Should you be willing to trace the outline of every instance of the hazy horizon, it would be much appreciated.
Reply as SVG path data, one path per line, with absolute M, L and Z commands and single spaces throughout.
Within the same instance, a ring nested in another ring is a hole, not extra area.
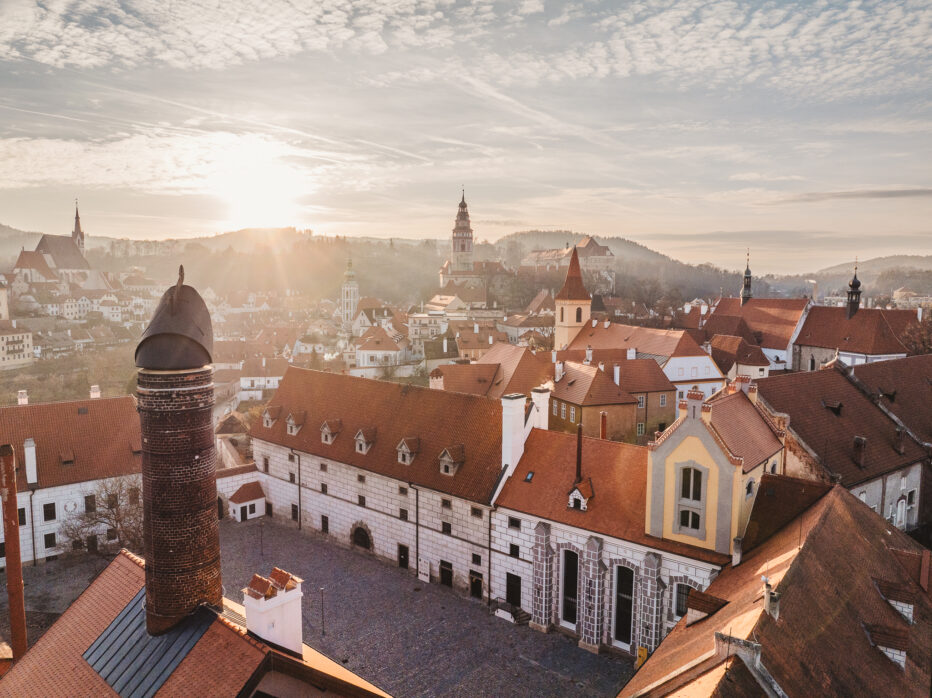
M 903 2 L 827 3 L 646 2 L 622 7 L 596 2 L 457 3 L 445 0 L 352 4 L 334 1 L 299 10 L 288 3 L 224 3 L 84 0 L 44 3 L 8 0 L 0 9 L 0 222 L 25 230 L 64 234 L 70 227 L 77 196 L 87 234 L 137 238 L 193 237 L 249 227 L 294 226 L 329 235 L 446 238 L 464 185 L 477 238 L 492 240 L 521 229 L 567 229 L 598 236 L 623 236 L 682 261 L 740 268 L 750 246 L 755 273 L 810 271 L 858 257 L 930 253 L 932 126 L 929 81 L 932 9 Z

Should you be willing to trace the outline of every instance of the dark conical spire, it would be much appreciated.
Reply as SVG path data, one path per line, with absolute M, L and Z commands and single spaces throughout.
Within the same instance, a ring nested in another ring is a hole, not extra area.
M 75 216 L 74 227 L 72 233 L 72 239 L 83 255 L 84 249 L 84 234 L 81 225 L 78 207 L 78 200 L 75 198 Z
M 743 284 L 741 292 L 741 304 L 743 305 L 752 298 L 751 283 L 752 285 L 752 276 L 749 264 L 749 250 L 748 248 L 746 260 L 746 267 L 743 280 Z
M 857 276 L 857 259 L 854 268 L 854 273 L 849 285 L 847 293 L 847 318 L 850 319 L 859 311 L 861 291 L 861 283 Z

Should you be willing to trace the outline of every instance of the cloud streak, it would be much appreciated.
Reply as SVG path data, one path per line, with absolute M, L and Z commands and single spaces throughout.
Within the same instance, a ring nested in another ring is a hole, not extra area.
M 793 195 L 771 201 L 762 202 L 762 205 L 778 205 L 802 203 L 815 203 L 833 200 L 884 199 L 925 198 L 932 198 L 932 188 L 914 188 L 912 189 L 870 189 L 846 191 L 822 192 L 808 192 Z

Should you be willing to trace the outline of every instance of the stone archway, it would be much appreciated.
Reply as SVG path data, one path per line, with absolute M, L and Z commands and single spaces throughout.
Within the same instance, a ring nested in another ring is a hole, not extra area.
M 355 548 L 360 548 L 369 551 L 373 551 L 372 536 L 369 528 L 364 522 L 357 522 L 352 526 L 351 537 L 351 545 Z

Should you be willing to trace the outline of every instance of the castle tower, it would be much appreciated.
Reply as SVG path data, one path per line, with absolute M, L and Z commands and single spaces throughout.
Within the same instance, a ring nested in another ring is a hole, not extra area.
M 347 268 L 344 274 L 344 281 L 341 287 L 341 303 L 340 308 L 343 319 L 343 326 L 345 330 L 349 330 L 355 317 L 359 299 L 359 288 L 356 278 L 355 273 L 352 268 L 352 261 L 350 257 L 347 261 Z
M 572 341 L 583 326 L 589 322 L 591 311 L 591 297 L 584 285 L 576 247 L 574 246 L 566 277 L 562 288 L 555 296 L 555 313 L 554 349 L 562 349 Z
M 212 329 L 208 308 L 196 290 L 183 284 L 183 267 L 176 285 L 165 292 L 136 349 L 136 365 L 139 369 L 137 393 L 142 435 L 143 522 L 146 587 L 146 620 L 148 633 L 156 635 L 166 632 L 205 602 L 219 608 L 222 603 L 219 528 L 217 511 L 216 460 L 212 423 L 213 392 Z
M 859 311 L 861 291 L 860 289 L 861 283 L 857 277 L 857 262 L 854 268 L 854 273 L 853 277 L 849 283 L 847 294 L 847 319 L 850 319 Z
M 83 255 L 85 251 L 85 238 L 83 230 L 82 230 L 79 216 L 77 200 L 75 202 L 76 206 L 74 228 L 72 232 L 72 238 L 78 248 Z
M 741 291 L 741 304 L 742 306 L 749 301 L 752 297 L 751 285 L 752 279 L 751 271 L 749 267 L 749 250 L 747 256 L 747 262 L 743 280 L 743 285 Z
M 470 226 L 469 214 L 465 200 L 465 191 L 459 204 L 454 228 L 452 234 L 451 266 L 453 271 L 473 271 L 473 232 Z

